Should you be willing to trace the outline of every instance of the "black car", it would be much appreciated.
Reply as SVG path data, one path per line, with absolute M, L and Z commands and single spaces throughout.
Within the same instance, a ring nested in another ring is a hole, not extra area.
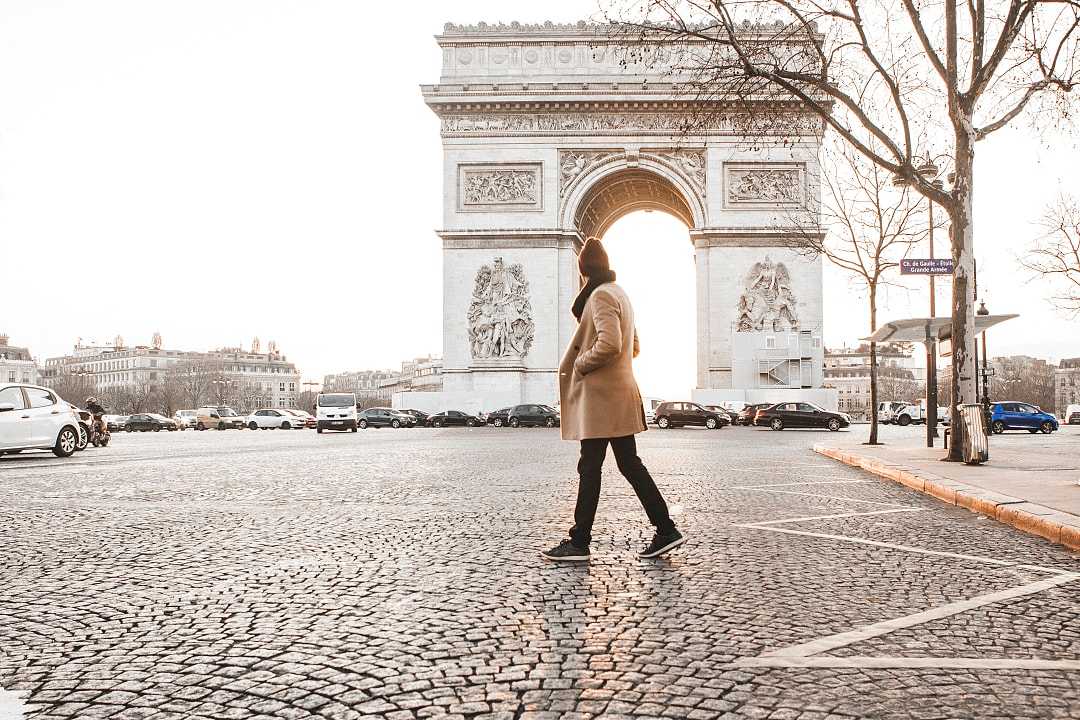
M 471 427 L 484 424 L 477 416 L 468 414 L 461 411 L 453 410 L 448 410 L 428 416 L 427 423 L 430 427 L 459 426 L 464 426 Z
M 509 415 L 513 407 L 506 407 L 494 411 L 488 414 L 485 419 L 487 424 L 497 427 L 502 427 L 509 424 Z
M 428 413 L 413 409 L 404 409 L 398 411 L 399 413 L 412 416 L 415 419 L 414 426 L 425 426 L 428 417 L 429 417 Z
M 127 432 L 140 431 L 159 431 L 163 429 L 170 431 L 175 431 L 179 429 L 178 424 L 173 420 L 160 415 L 152 414 L 136 414 L 128 417 L 125 427 Z
M 412 422 L 404 414 L 392 409 L 383 407 L 375 407 L 360 411 L 357 416 L 357 425 L 359 429 L 388 427 L 397 428 L 405 426 L 411 426 Z
M 555 427 L 560 424 L 559 414 L 550 406 L 535 404 L 521 404 L 510 409 L 507 422 L 511 427 L 534 426 Z
M 750 426 L 754 425 L 755 418 L 758 411 L 772 406 L 772 403 L 756 403 L 747 405 L 739 412 L 736 424 L 746 426 Z
M 722 420 L 720 414 L 706 409 L 697 403 L 683 401 L 681 402 L 663 402 L 655 409 L 655 421 L 658 427 L 664 429 L 685 426 L 701 426 L 711 429 L 717 429 L 726 424 L 726 414 Z
M 835 432 L 850 425 L 849 417 L 841 413 L 827 411 L 811 403 L 805 402 L 786 402 L 773 405 L 758 412 L 755 421 L 755 425 L 767 427 L 778 431 L 787 428 L 824 428 Z
M 738 415 L 738 414 L 731 410 L 718 405 L 708 405 L 704 406 L 706 410 L 717 413 L 720 418 L 722 425 L 733 425 Z

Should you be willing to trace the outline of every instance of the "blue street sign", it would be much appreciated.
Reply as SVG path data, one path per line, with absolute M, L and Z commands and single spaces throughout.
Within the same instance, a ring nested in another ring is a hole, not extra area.
M 901 259 L 901 274 L 910 275 L 951 275 L 954 271 L 954 264 L 952 258 L 924 258 L 920 259 Z

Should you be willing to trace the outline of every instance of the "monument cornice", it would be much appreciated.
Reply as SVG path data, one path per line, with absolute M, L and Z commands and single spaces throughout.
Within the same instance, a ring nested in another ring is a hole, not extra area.
M 435 232 L 441 238 L 445 249 L 489 249 L 512 248 L 568 248 L 580 243 L 580 234 L 575 231 L 561 229 L 492 228 L 482 229 L 446 229 Z
M 695 247 L 787 247 L 795 249 L 810 240 L 819 241 L 825 237 L 825 231 L 821 229 L 807 229 L 790 226 L 757 227 L 745 226 L 718 226 L 692 229 L 689 235 Z

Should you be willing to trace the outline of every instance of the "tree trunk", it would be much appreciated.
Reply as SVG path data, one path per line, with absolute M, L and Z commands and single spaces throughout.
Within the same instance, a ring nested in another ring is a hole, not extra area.
M 870 359 L 870 433 L 868 444 L 873 445 L 879 444 L 878 437 L 879 418 L 878 413 L 878 365 L 876 353 L 876 343 L 871 341 L 869 345 Z M 870 328 L 871 336 L 876 330 L 876 299 L 877 283 L 868 283 L 870 307 Z
M 973 189 L 974 137 L 970 116 L 964 113 L 956 133 L 955 203 L 951 209 L 951 249 L 955 266 L 952 293 L 952 363 L 951 376 L 953 389 L 950 412 L 951 432 L 948 459 L 952 461 L 962 461 L 966 432 L 957 406 L 977 402 L 977 380 L 973 363 L 975 348 L 973 282 L 974 267 L 972 210 Z

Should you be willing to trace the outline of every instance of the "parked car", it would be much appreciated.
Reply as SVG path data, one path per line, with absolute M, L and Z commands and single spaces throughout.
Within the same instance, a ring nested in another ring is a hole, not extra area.
M 384 407 L 373 407 L 361 411 L 356 418 L 359 429 L 390 427 L 395 428 L 408 427 L 415 424 L 415 417 Z
M 286 410 L 266 408 L 257 410 L 245 418 L 246 427 L 253 430 L 262 429 L 291 429 L 304 426 L 304 421 Z
M 173 418 L 178 424 L 182 430 L 188 428 L 195 429 L 197 422 L 198 414 L 197 410 L 189 409 L 191 410 L 179 410 L 174 414 Z
M 317 396 L 316 403 L 316 426 L 318 434 L 328 429 L 358 431 L 356 397 L 355 393 L 322 393 Z
M 199 430 L 215 429 L 219 430 L 232 429 L 237 429 L 245 427 L 245 417 L 239 415 L 229 406 L 205 406 L 197 409 L 195 428 Z
M 107 414 L 103 415 L 103 419 L 106 423 L 107 428 L 109 432 L 123 431 L 125 428 L 128 416 L 124 415 Z
M 533 426 L 556 427 L 560 424 L 560 416 L 554 409 L 548 406 L 539 404 L 521 404 L 510 409 L 507 421 L 511 427 Z
M 170 431 L 177 431 L 179 427 L 176 421 L 161 415 L 152 413 L 144 413 L 142 414 L 134 414 L 128 417 L 125 428 L 126 432 L 138 432 L 152 431 L 156 432 L 164 429 Z
M 754 425 L 755 419 L 757 412 L 773 405 L 772 403 L 757 403 L 744 406 L 738 415 L 737 424 L 744 426 L 750 426 Z
M 718 405 L 704 405 L 705 409 L 709 411 L 714 412 L 720 417 L 723 425 L 730 425 L 734 424 L 735 420 L 738 416 L 738 413 L 725 407 Z
M 1001 434 L 1008 430 L 1026 430 L 1033 434 L 1037 432 L 1048 434 L 1058 430 L 1059 426 L 1058 420 L 1053 414 L 1044 412 L 1036 406 L 1027 403 L 1010 401 L 994 403 L 991 408 L 991 429 L 994 434 Z
M 0 384 L 0 454 L 15 454 L 27 449 L 49 449 L 59 457 L 69 457 L 74 453 L 79 442 L 79 420 L 73 409 L 49 388 L 26 384 Z
M 459 426 L 464 426 L 471 427 L 484 424 L 479 417 L 455 410 L 448 410 L 429 416 L 427 423 L 430 427 Z
M 846 414 L 828 411 L 808 402 L 786 402 L 773 405 L 757 412 L 755 418 L 755 425 L 767 427 L 778 431 L 787 428 L 824 428 L 834 432 L 850 426 L 850 419 Z
M 412 416 L 415 421 L 414 426 L 425 426 L 427 423 L 428 413 L 419 410 L 411 409 L 405 409 L 398 412 Z
M 1071 404 L 1067 406 L 1063 419 L 1066 424 L 1073 425 L 1080 425 L 1080 404 Z
M 663 429 L 686 426 L 701 426 L 710 429 L 716 429 L 721 427 L 725 424 L 726 414 L 722 420 L 720 414 L 706 409 L 697 403 L 685 401 L 678 402 L 663 402 L 656 409 L 656 423 L 659 428 Z
M 285 411 L 297 417 L 302 422 L 295 427 L 304 428 L 314 428 L 317 426 L 317 422 L 314 416 L 305 411 L 297 409 L 286 409 Z
M 509 415 L 513 407 L 505 407 L 488 413 L 484 418 L 486 424 L 498 427 L 503 427 L 509 425 Z

